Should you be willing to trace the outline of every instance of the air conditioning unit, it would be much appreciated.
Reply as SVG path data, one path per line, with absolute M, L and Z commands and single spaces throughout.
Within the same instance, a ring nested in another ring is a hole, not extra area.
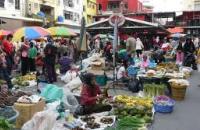
M 39 3 L 32 2 L 28 2 L 27 11 L 28 15 L 36 14 L 40 11 L 40 7 Z

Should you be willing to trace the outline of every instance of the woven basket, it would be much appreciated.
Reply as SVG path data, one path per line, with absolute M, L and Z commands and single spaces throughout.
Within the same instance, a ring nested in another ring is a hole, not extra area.
M 187 87 L 188 86 L 186 86 L 179 84 L 172 83 L 171 87 L 172 91 L 172 98 L 179 101 L 184 100 Z

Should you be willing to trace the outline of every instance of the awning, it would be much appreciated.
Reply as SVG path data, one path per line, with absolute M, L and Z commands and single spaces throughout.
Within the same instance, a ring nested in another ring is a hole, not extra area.
M 42 20 L 38 19 L 29 18 L 23 17 L 18 17 L 8 16 L 4 16 L 0 15 L 0 18 L 13 19 L 26 21 L 37 22 L 44 22 Z
M 171 28 L 167 29 L 170 33 L 174 34 L 175 33 L 183 33 L 184 31 L 185 30 L 181 27 L 174 27 L 176 28 Z

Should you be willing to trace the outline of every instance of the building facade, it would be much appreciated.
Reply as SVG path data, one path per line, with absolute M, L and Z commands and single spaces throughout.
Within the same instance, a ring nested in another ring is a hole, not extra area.
M 183 11 L 200 11 L 200 0 L 184 0 L 182 1 Z
M 48 27 L 57 25 L 61 25 L 66 26 L 73 29 L 73 28 L 77 29 L 81 27 L 80 26 L 81 19 L 83 15 L 83 0 L 0 0 L 0 19 L 4 21 L 4 25 L 0 28 L 9 29 L 15 29 L 24 26 L 41 26 Z M 97 13 L 90 8 L 86 10 L 88 15 L 87 16 L 92 18 L 92 16 Z M 16 24 L 13 23 L 18 23 Z
M 141 2 L 138 0 L 97 0 L 98 6 L 98 10 L 99 14 L 107 14 L 118 13 L 122 11 L 126 13 L 135 13 L 142 12 L 143 8 L 142 2 Z M 123 9 L 121 8 L 124 7 Z
M 82 0 L 84 1 L 83 6 L 84 16 L 86 20 L 86 24 L 87 22 L 88 24 L 94 22 L 94 21 L 93 17 L 96 16 L 97 12 L 97 1 L 95 0 Z

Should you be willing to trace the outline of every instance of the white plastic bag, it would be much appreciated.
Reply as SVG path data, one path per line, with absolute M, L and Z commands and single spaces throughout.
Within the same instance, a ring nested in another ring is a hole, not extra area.
M 64 90 L 63 88 L 64 93 L 63 100 L 63 102 L 65 106 L 65 108 L 70 109 L 71 112 L 74 112 L 78 106 L 79 104 L 76 98 L 73 94 L 74 93 L 70 92 L 70 90 L 65 88 Z
M 78 76 L 78 73 L 76 71 L 72 71 L 71 70 L 67 71 L 65 75 L 61 77 L 61 80 L 65 82 L 66 83 L 68 83 Z
M 56 119 L 58 115 L 58 114 L 52 111 L 46 110 L 48 111 L 39 112 L 35 114 L 31 120 L 24 124 L 21 130 L 52 130 L 53 127 L 56 121 Z
M 69 83 L 64 86 L 65 87 L 69 89 L 70 91 L 76 89 L 80 88 L 82 86 L 82 82 L 80 78 L 81 77 L 77 77 L 75 78 L 69 82 Z
M 59 106 L 61 101 L 59 100 L 51 103 L 46 104 L 46 106 L 47 110 L 56 111 L 58 106 Z

